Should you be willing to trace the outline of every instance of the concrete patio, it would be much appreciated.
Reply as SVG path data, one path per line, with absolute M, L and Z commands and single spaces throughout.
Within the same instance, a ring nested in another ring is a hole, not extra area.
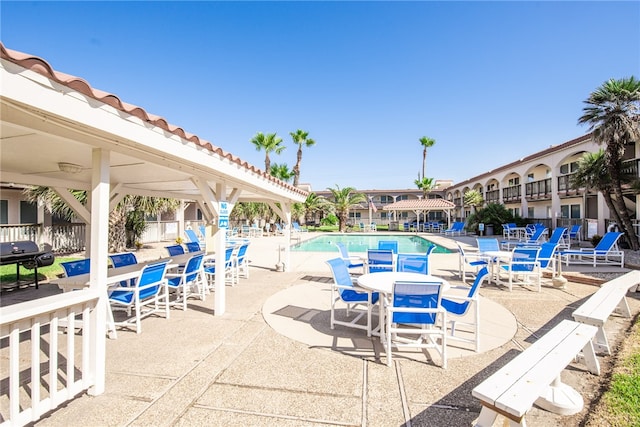
M 292 252 L 290 272 L 275 272 L 279 244 L 284 244 L 284 237 L 253 238 L 248 253 L 251 262 L 250 277 L 227 289 L 227 310 L 223 316 L 213 316 L 213 295 L 204 301 L 190 300 L 188 311 L 172 310 L 170 319 L 153 317 L 143 320 L 143 334 L 119 329 L 117 340 L 107 340 L 106 392 L 99 396 L 81 395 L 35 424 L 45 426 L 91 426 L 248 425 L 433 426 L 470 425 L 480 412 L 480 402 L 471 396 L 471 390 L 561 320 L 570 318 L 572 311 L 597 289 L 596 285 L 570 281 L 565 290 L 554 288 L 546 280 L 540 293 L 517 286 L 510 293 L 506 288 L 488 284 L 479 293 L 490 304 L 500 305 L 500 310 L 482 310 L 483 320 L 513 318 L 513 334 L 495 347 L 488 346 L 479 353 L 453 350 L 446 371 L 426 357 L 394 358 L 394 366 L 388 367 L 377 338 L 367 338 L 365 332 L 338 327 L 334 330 L 328 329 L 329 285 L 330 272 L 324 261 L 339 254 Z M 576 364 L 563 371 L 563 380 L 582 394 L 586 407 L 574 416 L 559 416 L 534 407 L 527 416 L 529 425 L 576 425 L 582 420 L 607 373 L 611 361 L 609 357 L 599 357 L 604 372 L 598 378 Z M 454 285 L 458 284 L 458 254 L 432 254 L 432 273 L 444 277 Z M 41 284 L 39 291 L 31 288 L 2 295 L 4 305 L 11 300 L 26 299 L 58 292 L 52 284 Z M 612 316 L 607 325 L 608 336 L 616 344 L 622 337 L 631 320 Z M 475 246 L 474 236 L 449 238 L 426 235 L 432 241 L 453 249 L 455 239 Z M 139 259 L 148 260 L 164 256 L 163 245 L 139 251 Z M 640 298 L 631 293 L 629 304 L 634 315 L 640 310 Z M 300 312 L 278 313 L 278 308 L 297 306 Z M 588 274 L 589 268 L 570 268 Z M 305 233 L 303 239 L 311 238 L 317 233 Z M 496 316 L 507 311 L 508 317 Z M 0 410 L 6 409 L 4 400 Z

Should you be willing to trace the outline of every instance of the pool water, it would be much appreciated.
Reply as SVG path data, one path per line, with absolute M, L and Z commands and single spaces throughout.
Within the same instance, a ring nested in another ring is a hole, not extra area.
M 393 240 L 398 241 L 398 252 L 403 253 L 422 253 L 427 251 L 428 247 L 435 245 L 434 253 L 449 253 L 450 251 L 443 247 L 437 245 L 424 238 L 414 235 L 409 236 L 399 235 L 369 234 L 370 235 L 358 234 L 346 234 L 328 233 L 296 244 L 291 247 L 291 251 L 312 252 L 335 252 L 339 249 L 334 245 L 339 242 L 343 243 L 349 252 L 365 252 L 369 249 L 377 249 L 379 240 Z

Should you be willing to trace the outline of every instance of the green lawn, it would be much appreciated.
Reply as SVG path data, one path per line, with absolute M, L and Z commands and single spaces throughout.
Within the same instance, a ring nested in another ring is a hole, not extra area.
M 38 280 L 52 279 L 60 275 L 64 274 L 63 270 L 59 263 L 63 262 L 78 259 L 77 257 L 56 257 L 54 263 L 50 266 L 38 268 Z M 14 264 L 8 265 L 0 266 L 0 283 L 12 283 L 16 281 L 16 265 Z M 20 269 L 20 280 L 34 280 L 34 270 L 27 269 L 21 266 Z

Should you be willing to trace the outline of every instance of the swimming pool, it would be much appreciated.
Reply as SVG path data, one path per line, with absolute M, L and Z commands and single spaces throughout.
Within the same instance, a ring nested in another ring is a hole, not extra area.
M 440 253 L 449 253 L 450 251 L 443 247 L 436 245 L 428 240 L 415 235 L 407 235 L 363 234 L 346 234 L 328 233 L 296 244 L 291 247 L 291 251 L 312 252 L 336 252 L 337 250 L 335 243 L 341 242 L 346 246 L 349 252 L 365 252 L 369 249 L 377 249 L 379 240 L 393 240 L 398 241 L 398 252 L 405 253 L 419 253 L 426 252 L 429 246 L 436 246 L 433 252 Z

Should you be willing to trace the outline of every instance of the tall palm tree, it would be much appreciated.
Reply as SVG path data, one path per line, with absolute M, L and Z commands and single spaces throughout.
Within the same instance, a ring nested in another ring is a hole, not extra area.
M 284 163 L 282 164 L 273 163 L 270 168 L 270 174 L 275 177 L 281 180 L 286 182 L 290 182 L 294 175 L 293 171 L 289 170 L 288 165 Z
M 340 189 L 338 185 L 334 188 L 326 188 L 332 193 L 333 201 L 330 201 L 338 219 L 340 232 L 346 231 L 346 226 L 350 209 L 357 206 L 362 203 L 367 201 L 366 196 L 362 193 L 355 193 L 355 188 L 351 187 L 347 187 Z
M 427 148 L 431 147 L 435 144 L 436 140 L 431 138 L 424 136 L 419 139 L 419 140 L 423 148 L 423 154 L 422 175 L 422 179 L 426 178 L 425 177 L 426 162 L 427 152 Z
M 417 187 L 417 188 L 422 190 L 423 194 L 423 198 L 427 199 L 427 196 L 428 192 L 429 192 L 435 188 L 434 179 L 435 178 L 425 178 L 423 177 L 422 179 L 418 179 L 414 181 L 414 183 Z
M 630 215 L 625 205 L 622 189 L 623 182 L 622 169 L 622 162 L 626 146 L 632 144 L 640 138 L 639 122 L 640 118 L 640 81 L 632 77 L 617 80 L 613 79 L 608 80 L 593 92 L 585 102 L 587 106 L 583 108 L 584 114 L 579 118 L 578 123 L 583 124 L 588 124 L 595 142 L 606 147 L 605 152 L 606 166 L 611 178 L 613 196 L 612 201 L 614 209 L 621 220 L 619 224 L 633 250 L 638 250 L 640 246 L 631 221 Z
M 270 162 L 271 164 L 269 153 L 274 152 L 279 155 L 286 147 L 282 145 L 282 138 L 278 137 L 276 133 L 264 134 L 262 132 L 258 132 L 249 142 L 253 143 L 257 151 L 265 150 L 265 172 L 270 175 Z
M 298 145 L 297 156 L 297 160 L 295 165 L 293 169 L 294 179 L 293 185 L 296 186 L 299 184 L 300 172 L 300 167 L 302 156 L 302 149 L 303 145 L 309 147 L 315 145 L 315 140 L 308 138 L 308 132 L 299 129 L 295 132 L 289 132 L 292 138 L 294 143 Z
M 615 207 L 612 199 L 613 183 L 609 174 L 607 164 L 605 151 L 601 149 L 594 153 L 585 153 L 578 161 L 578 168 L 571 178 L 571 184 L 573 188 L 578 189 L 582 188 L 591 189 L 598 191 L 602 194 L 606 204 L 613 215 L 617 223 L 621 225 L 621 219 Z

